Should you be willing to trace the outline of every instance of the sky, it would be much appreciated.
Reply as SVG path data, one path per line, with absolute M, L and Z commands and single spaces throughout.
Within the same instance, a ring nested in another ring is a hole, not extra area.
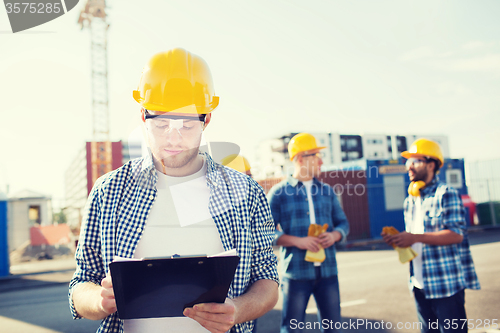
M 344 134 L 431 134 L 448 136 L 451 158 L 464 158 L 468 162 L 500 158 L 500 131 L 500 1 L 408 1 L 392 0 L 368 1 L 192 0 L 188 1 L 156 0 L 108 0 L 108 72 L 110 140 L 126 140 L 140 123 L 139 107 L 132 97 L 132 90 L 136 89 L 143 66 L 153 54 L 180 46 L 202 57 L 209 65 L 220 102 L 206 131 L 207 141 L 228 141 L 238 144 L 251 164 L 257 153 L 256 148 L 259 142 L 293 132 L 334 132 Z M 86 141 L 92 140 L 90 32 L 76 25 L 79 13 L 85 2 L 81 0 L 73 10 L 52 21 L 13 35 L 5 9 L 0 8 L 0 190 L 12 194 L 27 189 L 52 196 L 55 207 L 64 205 L 64 174 Z

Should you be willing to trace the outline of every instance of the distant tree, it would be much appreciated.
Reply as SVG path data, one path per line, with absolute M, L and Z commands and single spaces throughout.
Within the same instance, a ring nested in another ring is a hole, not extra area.
M 64 224 L 67 223 L 67 217 L 62 209 L 59 213 L 55 213 L 53 216 L 53 219 L 54 223 L 60 224 Z

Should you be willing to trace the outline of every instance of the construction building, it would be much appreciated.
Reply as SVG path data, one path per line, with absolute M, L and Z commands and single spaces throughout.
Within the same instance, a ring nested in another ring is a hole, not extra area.
M 349 165 L 353 166 L 360 163 L 363 164 L 367 160 L 382 160 L 391 159 L 396 160 L 400 157 L 400 153 L 406 150 L 417 138 L 424 137 L 433 140 L 439 143 L 442 149 L 445 159 L 450 157 L 449 151 L 448 138 L 442 135 L 404 135 L 364 134 L 365 135 L 332 133 L 322 132 L 312 132 L 320 146 L 328 147 L 322 151 L 325 155 L 323 159 L 323 170 L 333 170 L 343 168 Z M 288 153 L 288 144 L 291 138 L 299 133 L 289 133 L 278 138 L 262 141 L 257 148 L 256 161 L 252 165 L 252 173 L 256 179 L 263 179 L 283 176 L 291 173 L 293 168 Z
M 123 144 L 121 140 L 117 142 L 98 143 L 94 142 L 86 142 L 85 146 L 81 148 L 65 173 L 65 206 L 63 209 L 68 221 L 68 225 L 74 230 L 78 230 L 80 225 L 84 207 L 90 192 L 94 183 L 102 174 L 113 170 L 121 166 L 128 161 L 142 155 L 142 147 L 140 142 L 134 143 Z M 98 167 L 103 164 L 95 159 L 102 155 L 95 151 L 99 149 L 110 149 L 110 154 L 111 158 L 109 170 L 98 170 Z M 110 147 L 102 147 L 103 144 L 108 144 Z

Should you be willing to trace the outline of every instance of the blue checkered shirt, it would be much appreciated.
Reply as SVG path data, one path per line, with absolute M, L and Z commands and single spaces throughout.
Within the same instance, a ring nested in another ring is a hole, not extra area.
M 475 270 L 468 241 L 464 207 L 457 191 L 445 184 L 440 182 L 437 175 L 431 183 L 420 191 L 422 202 L 422 207 L 424 219 L 424 232 L 436 232 L 442 230 L 450 230 L 463 236 L 463 241 L 457 244 L 438 246 L 434 245 L 422 244 L 422 267 L 424 287 L 423 291 L 426 297 L 431 299 L 449 297 L 464 289 L 481 289 Z M 404 215 L 407 228 L 411 224 L 414 207 L 414 201 L 412 196 L 408 196 L 404 203 Z M 413 276 L 413 265 L 410 261 L 410 276 Z
M 281 226 L 281 231 L 276 230 L 276 239 L 284 234 L 300 237 L 307 236 L 310 223 L 308 198 L 306 189 L 302 182 L 290 176 L 273 187 L 267 194 L 275 224 Z M 321 225 L 329 224 L 328 231 L 339 231 L 344 242 L 349 231 L 349 223 L 341 207 L 332 187 L 313 178 L 311 193 L 313 201 L 316 223 Z M 314 263 L 305 261 L 306 251 L 295 247 L 280 247 L 280 259 L 282 263 L 282 276 L 292 279 L 316 279 Z M 331 246 L 325 249 L 326 260 L 321 264 L 321 277 L 327 278 L 338 274 L 336 259 L 336 253 L 335 246 Z
M 115 256 L 132 258 L 147 221 L 148 216 L 157 194 L 156 188 L 157 176 L 150 153 L 147 157 L 133 160 L 97 180 L 90 194 L 85 208 L 79 241 L 75 256 L 77 267 L 69 286 L 69 301 L 72 314 L 75 319 L 80 317 L 75 310 L 72 300 L 72 292 L 79 283 L 90 282 L 99 285 L 108 271 L 108 266 Z M 279 283 L 277 271 L 277 260 L 271 245 L 274 238 L 274 225 L 267 200 L 261 187 L 249 177 L 214 162 L 209 155 L 205 154 L 207 165 L 207 185 L 210 190 L 209 210 L 218 230 L 224 250 L 236 249 L 240 261 L 227 297 L 233 298 L 243 294 L 251 284 L 260 279 L 270 279 Z M 123 332 L 123 321 L 114 313 L 103 320 L 97 332 Z M 234 326 L 230 331 L 239 333 L 252 331 L 253 321 Z

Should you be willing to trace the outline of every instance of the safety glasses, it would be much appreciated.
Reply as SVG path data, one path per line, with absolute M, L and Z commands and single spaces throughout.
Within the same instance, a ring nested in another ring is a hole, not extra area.
M 174 115 L 169 115 L 168 113 L 157 115 L 152 114 L 147 110 L 145 110 L 145 119 L 172 119 L 177 120 L 181 119 L 194 120 L 198 120 L 204 123 L 206 115 L 204 114 L 198 114 L 195 116 Z
M 308 154 L 302 155 L 302 157 L 306 157 L 315 156 L 322 159 L 325 157 L 325 154 L 321 152 L 316 152 L 318 153 Z
M 155 115 L 145 110 L 145 118 L 151 125 L 151 129 L 153 133 L 158 135 L 167 134 L 173 129 L 177 130 L 178 133 L 182 136 L 192 134 L 199 133 L 203 130 L 203 126 L 205 122 L 205 115 L 201 114 L 194 116 L 165 114 Z
M 428 163 L 431 160 L 429 159 L 409 158 L 406 162 L 405 164 L 406 168 L 408 168 L 413 165 L 413 166 L 417 168 L 423 165 L 424 164 Z

